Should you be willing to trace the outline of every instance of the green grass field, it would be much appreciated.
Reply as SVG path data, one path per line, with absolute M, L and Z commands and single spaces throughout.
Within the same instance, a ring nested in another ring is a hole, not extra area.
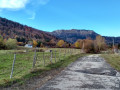
M 120 71 L 120 53 L 119 55 L 117 54 L 104 54 L 100 56 L 104 57 L 102 58 L 106 58 L 104 59 L 107 60 L 108 63 L 114 68 L 119 71 Z
M 51 70 L 53 68 L 57 68 L 62 66 L 63 67 L 67 66 L 69 64 L 74 61 L 78 58 L 85 55 L 81 54 L 80 55 L 80 50 L 78 49 L 64 49 L 66 48 L 60 49 L 56 48 L 52 49 L 52 48 L 49 50 L 53 50 L 52 61 L 52 65 L 50 61 L 51 55 L 51 53 L 49 52 L 44 52 L 44 58 L 46 58 L 43 61 L 43 52 L 36 52 L 37 59 L 36 60 L 36 64 L 34 68 L 33 69 L 33 64 L 34 52 L 35 54 L 34 50 L 28 50 L 28 52 L 25 52 L 25 50 L 0 50 L 0 86 L 4 86 L 5 84 L 5 86 L 17 82 L 23 83 L 24 82 L 23 79 L 27 79 L 34 76 L 38 75 L 42 72 L 44 71 Z M 14 53 L 16 52 L 16 60 L 15 62 L 13 76 L 11 80 L 10 77 L 13 61 L 14 57 Z M 46 48 L 43 49 L 48 51 L 48 49 L 44 49 Z M 44 61 L 45 60 L 45 67 L 44 65 Z M 56 50 L 56 54 L 55 52 Z

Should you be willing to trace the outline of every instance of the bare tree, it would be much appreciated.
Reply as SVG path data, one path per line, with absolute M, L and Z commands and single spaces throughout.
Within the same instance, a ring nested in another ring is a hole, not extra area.
M 97 36 L 95 42 L 96 40 L 96 44 L 99 50 L 100 52 L 100 50 L 105 48 L 105 38 L 99 35 Z

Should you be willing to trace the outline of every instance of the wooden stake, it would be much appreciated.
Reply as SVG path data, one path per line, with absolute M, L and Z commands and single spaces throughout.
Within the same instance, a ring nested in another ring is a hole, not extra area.
M 35 67 L 36 61 L 36 49 L 35 47 L 35 52 L 33 62 L 33 69 Z
M 55 64 L 56 62 L 56 49 L 55 51 Z
M 52 60 L 53 54 L 51 49 L 50 53 L 51 51 L 51 56 L 50 61 L 52 65 Z
M 45 65 L 45 60 L 44 53 L 43 51 L 43 55 L 44 67 Z
M 12 69 L 10 77 L 11 80 L 13 74 L 14 66 L 16 58 L 16 54 L 14 54 L 14 58 L 13 62 Z

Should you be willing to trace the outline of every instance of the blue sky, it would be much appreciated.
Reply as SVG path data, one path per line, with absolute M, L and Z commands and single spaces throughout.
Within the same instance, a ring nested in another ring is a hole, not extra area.
M 120 36 L 120 0 L 0 0 L 0 16 L 29 26 L 42 30 L 46 31 L 50 31 L 64 29 L 86 29 L 93 30 L 98 33 L 105 36 Z

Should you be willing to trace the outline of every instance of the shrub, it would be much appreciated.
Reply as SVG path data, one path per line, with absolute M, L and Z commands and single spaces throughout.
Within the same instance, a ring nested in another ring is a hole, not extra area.
M 18 40 L 14 39 L 9 38 L 6 42 L 6 47 L 9 49 L 13 49 L 17 48 L 17 41 Z
M 85 40 L 84 41 L 84 48 L 86 53 L 94 53 L 95 52 L 94 45 L 94 41 L 92 40 L 87 39 Z

